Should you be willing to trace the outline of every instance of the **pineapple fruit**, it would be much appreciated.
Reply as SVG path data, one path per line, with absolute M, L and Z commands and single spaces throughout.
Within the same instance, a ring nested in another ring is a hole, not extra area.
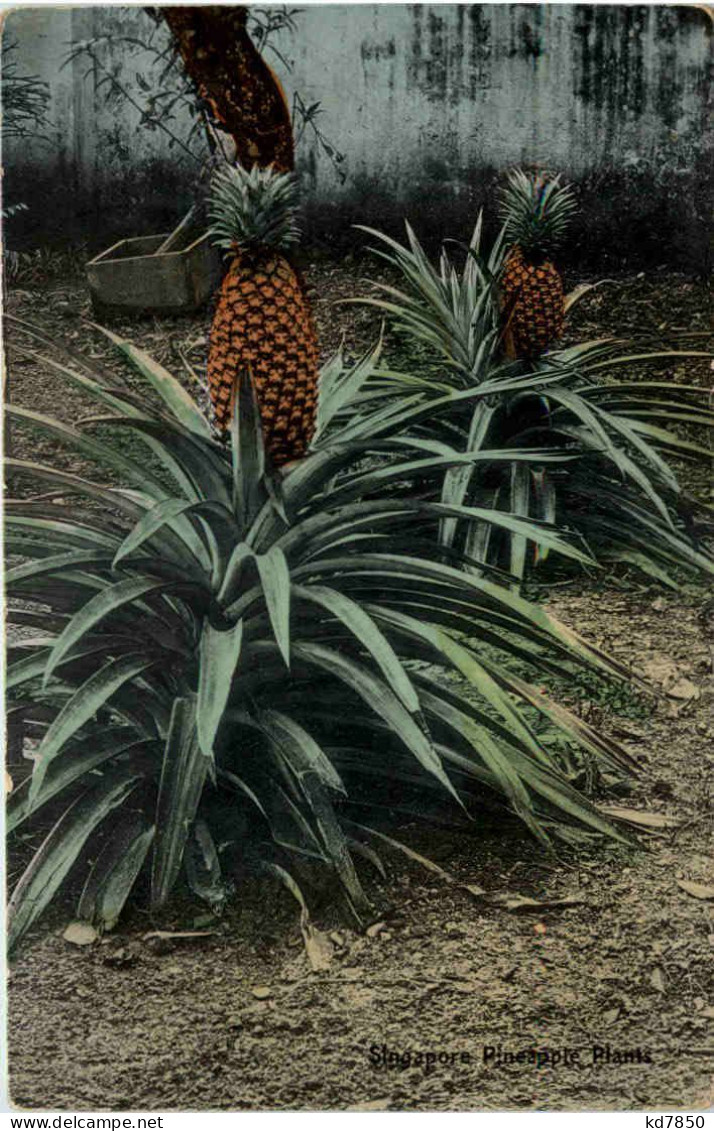
M 562 277 L 550 258 L 562 240 L 569 221 L 577 206 L 572 188 L 560 184 L 560 177 L 550 178 L 541 174 L 529 175 L 516 168 L 509 175 L 501 199 L 501 215 L 506 231 L 506 238 L 512 245 L 505 262 L 501 279 L 502 305 L 507 319 L 506 350 L 510 357 L 533 359 L 547 351 L 562 334 L 565 298 Z
M 230 166 L 215 175 L 209 205 L 213 242 L 235 254 L 221 288 L 211 328 L 207 376 L 217 429 L 224 433 L 230 424 L 237 376 L 250 368 L 260 410 L 266 447 L 274 466 L 281 467 L 304 456 L 314 432 L 318 381 L 318 342 L 311 309 L 303 281 L 287 255 L 301 236 L 296 223 L 297 187 L 293 176 L 254 166 L 250 172 L 239 166 Z

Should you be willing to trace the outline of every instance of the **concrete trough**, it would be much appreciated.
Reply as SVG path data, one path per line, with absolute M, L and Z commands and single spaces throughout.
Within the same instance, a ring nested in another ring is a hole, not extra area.
M 209 243 L 208 233 L 189 236 L 187 246 L 155 255 L 169 235 L 163 234 L 121 240 L 99 254 L 85 266 L 94 311 L 183 313 L 197 310 L 207 302 L 220 284 L 222 273 L 222 261 L 220 251 Z

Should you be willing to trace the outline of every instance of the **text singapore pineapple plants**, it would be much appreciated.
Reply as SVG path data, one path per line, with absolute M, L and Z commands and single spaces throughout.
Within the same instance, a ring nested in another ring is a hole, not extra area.
M 500 278 L 504 315 L 507 324 L 506 341 L 509 356 L 523 358 L 536 358 L 551 348 L 562 335 L 565 309 L 565 298 L 562 277 L 551 259 L 564 237 L 569 220 L 577 208 L 573 190 L 560 184 L 560 177 L 549 178 L 545 175 L 528 175 L 518 168 L 508 173 L 507 182 L 501 198 L 501 217 L 504 223 L 506 239 L 511 246 L 506 258 Z
M 224 432 L 229 425 L 236 381 L 241 368 L 250 367 L 260 409 L 266 447 L 276 468 L 304 457 L 314 431 L 318 376 L 318 347 L 315 327 L 304 284 L 287 255 L 300 237 L 295 218 L 298 190 L 293 176 L 255 167 L 250 172 L 233 165 L 216 174 L 209 206 L 214 241 L 234 256 L 223 282 L 211 328 L 207 374 L 217 427 Z
M 162 906 L 182 874 L 196 895 L 219 907 L 236 866 L 250 857 L 309 899 L 322 884 L 360 921 L 370 913 L 353 856 L 375 861 L 372 824 L 385 810 L 423 819 L 444 814 L 467 823 L 482 804 L 510 809 L 543 844 L 574 827 L 624 838 L 572 785 L 577 754 L 570 765 L 537 737 L 540 718 L 586 756 L 620 773 L 634 766 L 626 752 L 537 691 L 545 672 L 593 666 L 615 670 L 595 648 L 502 585 L 488 568 L 477 578 L 432 560 L 421 548 L 418 530 L 447 516 L 488 518 L 488 512 L 394 498 L 371 499 L 355 473 L 368 447 L 361 442 L 312 453 L 283 479 L 269 480 L 250 381 L 240 377 L 229 447 L 215 440 L 197 406 L 169 373 L 126 342 L 113 338 L 163 399 L 158 407 L 91 375 L 91 362 L 53 360 L 42 339 L 45 363 L 107 408 L 107 414 L 72 427 L 28 409 L 9 407 L 12 424 L 48 435 L 123 482 L 117 486 L 34 462 L 8 460 L 9 473 L 40 485 L 39 497 L 6 502 L 6 549 L 23 560 L 8 571 L 9 625 L 41 634 L 13 645 L 7 675 L 10 726 L 22 719 L 39 743 L 31 759 L 10 767 L 18 785 L 9 798 L 8 825 L 13 835 L 51 828 L 11 895 L 10 944 L 14 947 L 76 866 L 91 860 L 78 914 L 103 929 L 114 924 L 140 872 L 149 875 L 153 906 Z M 368 357 L 349 371 L 335 358 L 322 372 L 321 420 L 326 429 L 349 388 L 367 378 L 375 359 Z M 403 483 L 414 461 L 415 450 L 387 444 L 367 486 Z M 146 440 L 154 465 L 126 451 L 126 433 Z M 494 522 L 532 535 L 528 522 L 494 512 Z M 573 555 L 580 552 L 553 533 L 549 544 Z M 443 472 L 443 460 L 431 455 L 433 474 Z

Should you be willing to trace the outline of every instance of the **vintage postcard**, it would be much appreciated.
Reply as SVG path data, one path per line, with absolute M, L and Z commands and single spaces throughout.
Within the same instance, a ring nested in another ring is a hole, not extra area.
M 714 808 L 714 480 L 712 476 L 712 12 L 705 5 L 307 3 L 302 5 L 21 5 L 4 11 L 2 34 L 2 257 L 6 427 L 4 452 L 7 1111 L 54 1114 L 51 1127 L 171 1127 L 169 1115 L 275 1111 L 640 1113 L 653 1128 L 704 1128 L 714 1065 Z

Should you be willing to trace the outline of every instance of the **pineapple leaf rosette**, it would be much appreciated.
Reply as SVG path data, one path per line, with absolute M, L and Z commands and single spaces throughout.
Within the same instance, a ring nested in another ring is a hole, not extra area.
M 9 734 L 31 740 L 10 768 L 16 785 L 8 800 L 7 825 L 29 862 L 11 894 L 8 942 L 15 947 L 67 881 L 79 889 L 79 916 L 101 930 L 113 926 L 136 885 L 158 909 L 180 885 L 218 910 L 238 877 L 268 871 L 308 904 L 317 893 L 334 895 L 358 923 L 370 916 L 367 881 L 385 837 L 374 824 L 437 820 L 468 828 L 480 810 L 515 816 L 540 843 L 592 835 L 628 839 L 574 784 L 586 764 L 624 775 L 637 767 L 624 750 L 545 695 L 540 686 L 550 673 L 587 668 L 618 676 L 618 666 L 553 618 L 514 593 L 490 567 L 468 576 L 457 555 L 445 563 L 422 531 L 448 521 L 487 523 L 582 559 L 583 550 L 547 526 L 496 510 L 405 497 L 400 487 L 418 467 L 422 478 L 472 468 L 472 456 L 429 443 L 418 453 L 389 438 L 364 469 L 371 442 L 355 439 L 311 453 L 284 477 L 271 474 L 265 452 L 258 379 L 239 365 L 232 394 L 228 444 L 219 442 L 191 397 L 169 372 L 132 344 L 108 334 L 148 385 L 145 397 L 123 390 L 79 356 L 60 358 L 42 333 L 16 323 L 28 353 L 97 403 L 99 414 L 72 426 L 28 408 L 8 407 L 13 426 L 51 440 L 72 453 L 73 471 L 22 458 L 7 460 L 7 473 L 23 492 L 5 504 L 9 647 L 7 681 Z M 374 372 L 375 353 L 348 368 L 335 358 L 323 368 L 322 424 L 328 431 L 349 394 Z M 474 459 L 503 457 L 474 443 Z
M 367 438 L 433 453 L 468 456 L 468 464 L 445 469 L 434 497 L 416 472 L 404 490 L 417 490 L 445 506 L 487 507 L 523 520 L 547 524 L 580 539 L 597 562 L 622 561 L 675 588 L 682 577 L 712 576 L 714 560 L 708 541 L 714 531 L 711 509 L 691 498 L 681 486 L 671 460 L 710 460 L 706 434 L 714 419 L 705 388 L 668 381 L 662 367 L 712 357 L 706 350 L 648 348 L 611 340 L 586 341 L 567 347 L 557 345 L 568 300 L 550 255 L 562 239 L 575 204 L 570 189 L 517 171 L 510 178 L 503 199 L 503 227 L 490 249 L 485 249 L 480 215 L 460 271 L 444 249 L 434 265 L 408 224 L 406 245 L 373 229 L 364 229 L 380 243 L 375 253 L 390 265 L 396 282 L 376 284 L 380 295 L 357 300 L 384 312 L 408 361 L 403 368 L 377 368 L 350 396 L 317 444 Z M 522 581 L 530 567 L 545 560 L 552 549 L 536 537 L 450 516 L 439 523 L 438 542 L 443 554 L 457 553 L 467 571 L 478 577 L 486 564 L 505 570 L 514 585 Z

